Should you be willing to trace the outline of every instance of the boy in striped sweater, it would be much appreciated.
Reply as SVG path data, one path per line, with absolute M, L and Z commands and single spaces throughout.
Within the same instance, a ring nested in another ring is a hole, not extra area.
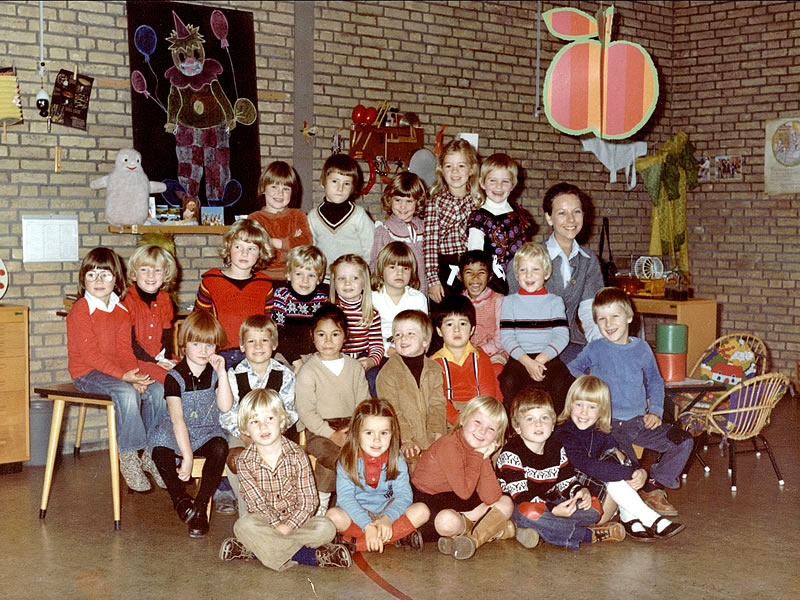
M 545 247 L 528 241 L 517 253 L 513 261 L 514 272 L 520 285 L 519 292 L 506 297 L 502 305 L 500 324 L 502 344 L 510 356 L 499 378 L 500 388 L 508 406 L 519 390 L 529 386 L 547 391 L 553 400 L 555 410 L 558 414 L 563 408 L 567 392 L 574 378 L 558 356 L 569 342 L 569 332 L 563 299 L 547 292 L 543 284 L 552 274 L 552 262 Z

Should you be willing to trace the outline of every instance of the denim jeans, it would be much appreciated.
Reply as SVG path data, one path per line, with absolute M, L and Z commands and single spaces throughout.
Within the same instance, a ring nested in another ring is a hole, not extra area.
M 535 529 L 545 541 L 551 544 L 566 547 L 573 550 L 578 550 L 580 543 L 584 541 L 586 533 L 586 526 L 595 524 L 600 519 L 600 514 L 596 509 L 592 508 L 586 510 L 578 509 L 569 517 L 558 517 L 548 510 L 541 515 L 538 520 L 532 520 L 520 513 L 516 505 L 511 518 L 517 527 Z
M 146 447 L 148 427 L 153 428 L 166 413 L 163 386 L 157 382 L 148 387 L 144 394 L 139 394 L 132 385 L 112 376 L 94 370 L 89 373 L 73 380 L 76 388 L 81 392 L 97 393 L 110 395 L 115 405 L 115 418 L 116 434 L 119 453 L 137 451 Z M 144 418 L 148 421 L 147 427 Z
M 694 440 L 679 430 L 675 431 L 672 436 L 677 442 L 672 440 L 669 435 L 674 426 L 664 424 L 652 430 L 645 428 L 642 416 L 625 421 L 612 419 L 612 435 L 619 444 L 619 449 L 629 456 L 634 456 L 632 444 L 644 447 L 662 453 L 660 460 L 650 468 L 650 477 L 665 487 L 675 489 L 680 486 L 680 475 L 692 450 Z

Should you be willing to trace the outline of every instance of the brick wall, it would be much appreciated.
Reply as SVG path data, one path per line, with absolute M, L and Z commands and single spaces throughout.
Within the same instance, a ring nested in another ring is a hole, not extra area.
M 445 140 L 462 130 L 479 133 L 482 155 L 505 150 L 519 161 L 526 175 L 521 200 L 539 223 L 541 240 L 549 232 L 538 205 L 544 189 L 560 180 L 574 181 L 592 194 L 596 218 L 587 244 L 596 250 L 600 216 L 611 216 L 615 253 L 623 265 L 627 254 L 647 254 L 650 202 L 641 185 L 628 193 L 623 181 L 610 185 L 607 170 L 572 137 L 554 131 L 541 111 L 535 116 L 537 5 L 531 2 L 318 2 L 314 4 L 314 111 L 307 119 L 322 130 L 313 140 L 313 181 L 303 181 L 305 192 L 317 204 L 322 198 L 317 180 L 335 129 L 349 126 L 352 107 L 359 102 L 369 106 L 385 99 L 401 110 L 419 114 L 430 149 L 440 125 L 447 125 Z M 789 315 L 799 262 L 787 234 L 795 230 L 788 218 L 798 216 L 787 199 L 771 200 L 762 195 L 761 140 L 764 119 L 797 111 L 796 101 L 787 97 L 799 88 L 791 4 L 790 3 L 617 2 L 613 38 L 637 41 L 649 51 L 659 71 L 661 96 L 654 116 L 638 136 L 655 149 L 679 127 L 687 131 L 701 154 L 745 154 L 745 180 L 739 183 L 707 184 L 689 196 L 690 251 L 697 295 L 717 297 L 722 303 L 721 332 L 743 327 L 765 336 L 778 368 L 788 372 L 796 344 L 797 320 Z M 55 126 L 50 134 L 32 106 L 38 86 L 38 1 L 0 2 L 0 53 L 18 69 L 25 102 L 25 124 L 9 128 L 7 143 L 0 145 L 0 252 L 11 272 L 12 286 L 3 301 L 31 305 L 31 384 L 67 380 L 64 320 L 54 314 L 64 294 L 75 291 L 78 263 L 22 264 L 21 214 L 79 213 L 81 257 L 97 244 L 112 246 L 127 258 L 136 236 L 108 234 L 103 213 L 104 198 L 88 189 L 88 181 L 109 172 L 117 150 L 131 140 L 125 3 L 45 2 L 45 41 L 49 91 L 58 68 L 75 65 L 96 80 L 86 133 Z M 293 124 L 294 7 L 290 2 L 216 2 L 204 3 L 253 11 L 255 23 L 262 163 L 299 155 Z M 218 264 L 216 236 L 180 235 L 177 242 L 183 273 L 181 304 L 191 303 L 201 272 Z M 541 81 L 551 58 L 564 44 L 541 26 Z M 374 217 L 383 218 L 378 206 L 380 185 L 364 201 Z M 64 147 L 63 173 L 53 173 L 54 145 Z M 578 2 L 573 4 L 594 15 L 600 2 Z M 768 215 L 784 216 L 785 225 L 762 218 Z M 543 2 L 543 11 L 562 4 Z

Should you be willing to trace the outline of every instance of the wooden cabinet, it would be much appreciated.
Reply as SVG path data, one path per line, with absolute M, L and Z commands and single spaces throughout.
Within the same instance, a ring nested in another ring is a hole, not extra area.
M 0 464 L 22 462 L 30 459 L 29 420 L 29 367 L 28 306 L 0 305 Z

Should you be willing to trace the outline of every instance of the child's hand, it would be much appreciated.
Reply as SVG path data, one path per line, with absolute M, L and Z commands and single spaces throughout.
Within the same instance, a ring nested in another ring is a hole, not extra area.
M 547 369 L 546 365 L 534 360 L 529 363 L 525 365 L 526 370 L 530 376 L 534 381 L 542 381 L 544 378 L 544 374 Z
M 484 449 L 482 453 L 484 458 L 486 459 L 490 458 L 493 453 L 499 448 L 500 444 L 499 442 L 495 440 L 488 446 Z
M 641 468 L 634 472 L 632 478 L 626 482 L 635 490 L 639 490 L 643 487 L 647 479 L 648 474 L 646 470 Z
M 588 510 L 591 506 L 591 495 L 590 491 L 586 488 L 582 488 L 572 497 L 577 499 L 577 508 L 584 510 Z
M 648 413 L 643 416 L 643 423 L 646 429 L 652 430 L 659 427 L 662 423 L 661 418 L 654 414 Z
M 134 383 L 132 384 L 137 393 L 141 394 L 145 393 L 148 386 L 143 384 L 138 383 Z
M 444 296 L 444 289 L 442 285 L 438 284 L 428 288 L 428 294 L 431 301 L 435 303 L 440 303 Z
M 378 532 L 378 528 L 374 522 L 368 524 L 365 529 L 365 543 L 367 551 L 377 551 L 382 553 L 384 543 Z
M 128 371 L 123 375 L 123 381 L 133 384 L 141 384 L 145 386 L 145 388 L 152 383 L 153 383 L 153 379 L 148 375 L 143 373 L 139 373 L 140 368 L 136 368 Z
M 287 525 L 282 523 L 276 526 L 275 529 L 283 535 L 287 535 L 291 532 L 291 528 Z
M 163 360 L 158 362 L 157 361 L 158 366 L 167 371 L 171 370 L 174 366 L 175 365 L 172 361 Z
M 384 543 L 386 543 L 391 539 L 392 535 L 392 524 L 390 520 L 387 516 L 382 516 L 374 521 L 373 524 L 376 526 L 379 539 Z
M 334 432 L 329 439 L 338 446 L 343 448 L 349 428 L 344 428 Z
M 578 496 L 577 494 L 566 501 L 559 504 L 552 509 L 552 515 L 559 517 L 569 517 L 573 515 L 577 509 Z
M 223 375 L 227 376 L 225 369 L 225 359 L 217 354 L 213 354 L 209 359 L 209 363 L 217 372 L 219 376 Z
M 270 241 L 271 241 L 271 245 L 276 249 L 281 249 L 282 247 L 282 240 L 278 238 L 271 238 Z
M 178 476 L 181 481 L 187 481 L 191 478 L 193 460 L 182 459 L 180 467 L 177 470 Z
M 358 361 L 364 369 L 365 371 L 374 366 L 375 366 L 373 362 L 370 358 L 366 357 L 362 357 L 358 359 Z
M 419 455 L 421 452 L 421 448 L 412 441 L 405 441 L 401 446 L 401 450 L 403 454 L 404 458 L 409 459 Z

